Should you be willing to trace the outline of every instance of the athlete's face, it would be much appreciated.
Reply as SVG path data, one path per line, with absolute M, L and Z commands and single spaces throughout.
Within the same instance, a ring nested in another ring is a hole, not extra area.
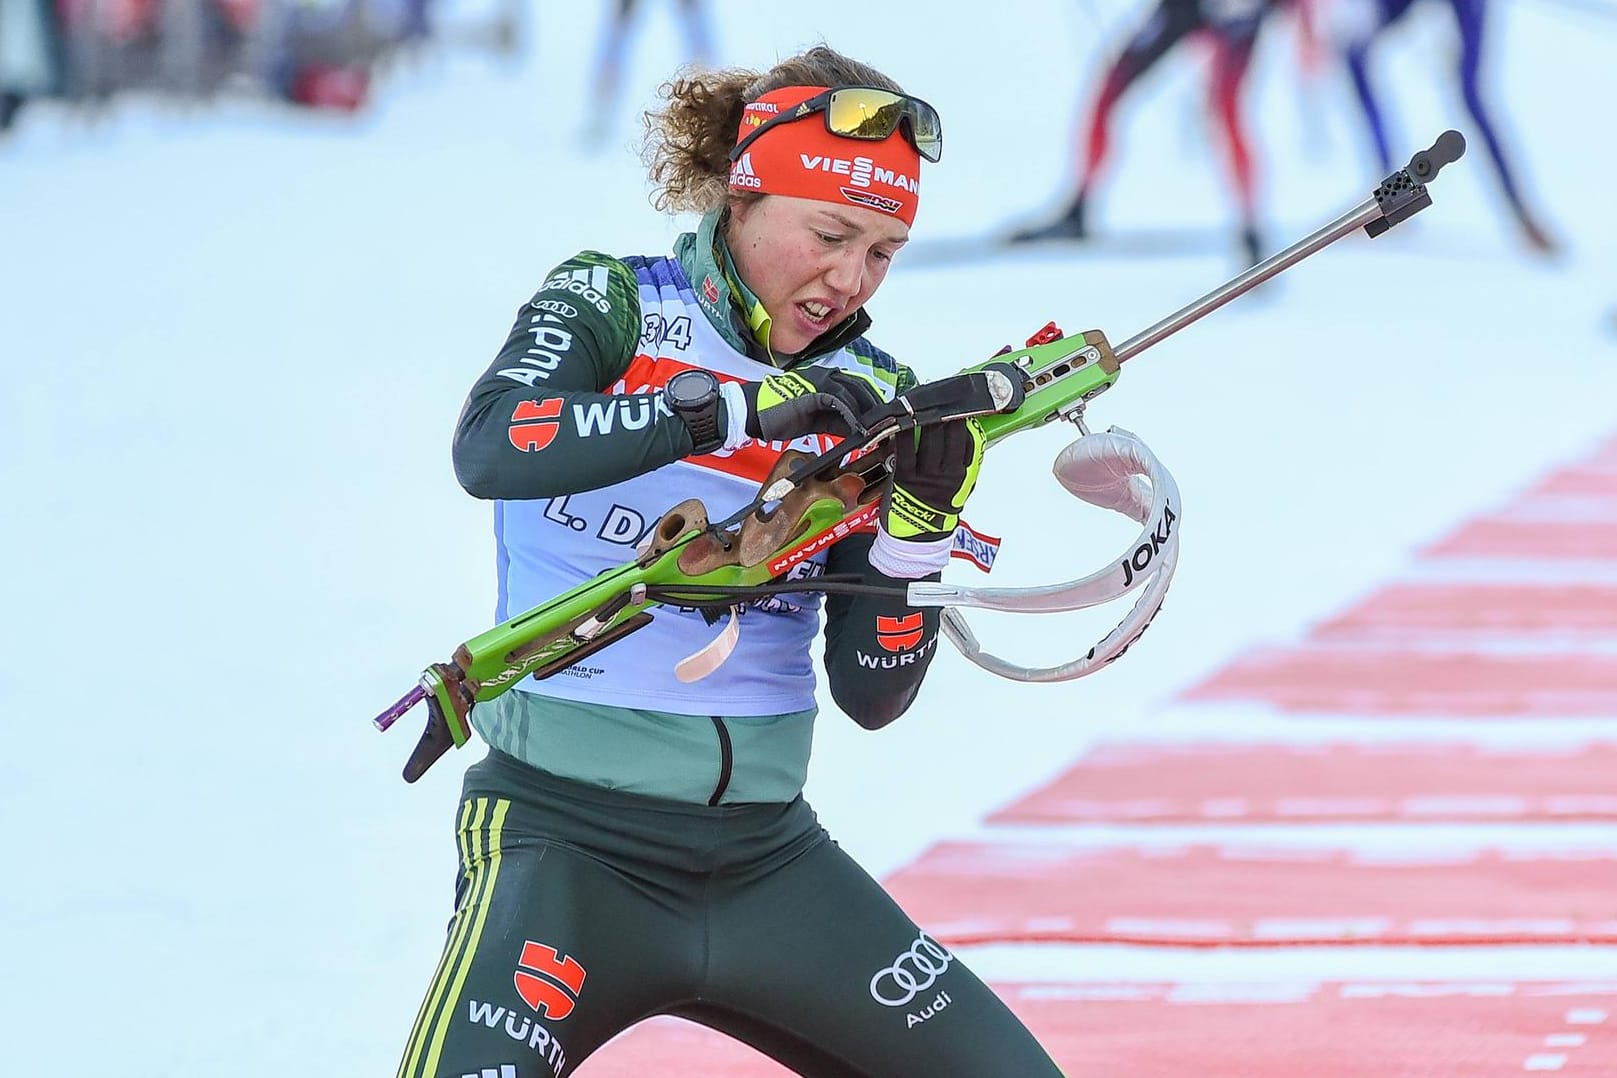
M 737 271 L 771 317 L 769 348 L 776 353 L 796 353 L 865 304 L 880 286 L 897 251 L 909 240 L 907 224 L 873 209 L 784 196 L 766 195 L 758 200 L 733 204 L 726 237 Z

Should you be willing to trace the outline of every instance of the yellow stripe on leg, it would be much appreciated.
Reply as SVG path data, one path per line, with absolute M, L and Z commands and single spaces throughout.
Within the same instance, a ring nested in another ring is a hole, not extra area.
M 446 1035 L 472 963 L 489 911 L 502 857 L 500 844 L 504 820 L 510 805 L 509 800 L 501 799 L 496 801 L 487 835 L 486 873 L 482 882 L 482 893 L 473 897 L 470 906 L 473 911 L 472 926 L 468 943 L 462 959 L 458 964 L 453 983 L 448 994 L 448 1004 L 439 1016 L 431 1038 L 431 1047 L 426 1058 L 425 1072 L 427 1078 L 435 1073 Z
M 470 877 L 464 899 L 456 910 L 445 949 L 412 1031 L 406 1056 L 396 1078 L 410 1078 L 418 1073 L 417 1067 L 427 1043 L 427 1034 L 441 1006 L 446 988 L 455 970 L 465 959 L 464 943 L 468 935 L 474 906 L 485 870 L 477 855 L 477 833 L 485 814 L 488 800 L 480 798 L 464 801 L 457 833 L 457 840 L 462 864 Z

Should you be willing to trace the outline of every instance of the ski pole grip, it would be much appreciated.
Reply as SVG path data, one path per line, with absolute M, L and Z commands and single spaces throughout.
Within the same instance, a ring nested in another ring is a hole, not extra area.
M 1460 159 L 1466 150 L 1466 140 L 1458 130 L 1450 129 L 1442 133 L 1430 148 L 1416 153 L 1411 159 L 1407 168 L 1410 175 L 1417 183 L 1424 184 L 1434 179 L 1442 167 Z

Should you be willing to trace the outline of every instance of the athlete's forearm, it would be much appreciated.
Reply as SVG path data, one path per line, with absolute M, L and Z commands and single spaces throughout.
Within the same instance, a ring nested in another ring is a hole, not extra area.
M 941 613 L 937 608 L 914 608 L 898 597 L 829 595 L 826 602 L 825 665 L 830 692 L 838 707 L 866 729 L 879 729 L 900 717 L 915 699 L 935 651 Z M 831 573 L 856 573 L 866 581 L 900 590 L 908 581 L 888 578 L 868 565 L 868 552 L 873 539 L 862 535 L 843 540 L 830 550 L 827 569 Z
M 542 394 L 508 390 L 470 399 L 454 434 L 453 459 L 456 475 L 464 489 L 475 497 L 512 500 L 546 498 L 604 487 L 653 470 L 689 454 L 692 447 L 688 428 L 668 410 L 661 393 L 627 395 L 580 391 L 552 391 Z
M 493 499 L 535 499 L 599 488 L 642 474 L 686 455 L 692 449 L 687 428 L 668 409 L 659 392 L 629 393 L 621 381 L 631 362 L 639 330 L 635 279 L 630 269 L 617 260 L 587 252 L 557 267 L 533 299 L 520 310 L 502 349 L 471 390 L 456 426 L 452 454 L 456 477 L 472 496 Z

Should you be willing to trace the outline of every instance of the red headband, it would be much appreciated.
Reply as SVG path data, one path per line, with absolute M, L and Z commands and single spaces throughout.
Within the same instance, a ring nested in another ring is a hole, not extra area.
M 729 189 L 788 196 L 874 209 L 912 225 L 918 202 L 920 156 L 899 128 L 880 142 L 849 139 L 828 132 L 822 115 L 812 114 L 800 120 L 777 124 L 753 142 L 731 166 Z M 736 138 L 738 142 L 760 125 L 828 88 L 812 86 L 793 86 L 770 91 L 745 107 Z

